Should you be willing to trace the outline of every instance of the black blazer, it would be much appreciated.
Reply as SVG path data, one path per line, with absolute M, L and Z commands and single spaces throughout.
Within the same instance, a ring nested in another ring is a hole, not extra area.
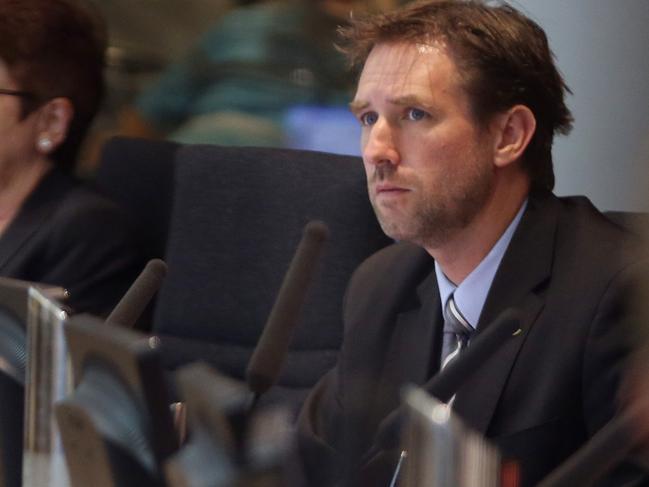
M 122 213 L 113 203 L 87 188 L 61 171 L 54 169 L 47 174 L 28 197 L 14 219 L 0 237 L 0 276 L 56 285 L 66 288 L 70 295 L 68 303 L 74 311 L 87 312 L 103 315 L 109 313 L 136 276 L 142 263 L 131 240 L 131 235 Z
M 585 198 L 558 198 L 548 193 L 531 194 L 528 206 L 494 279 L 477 326 L 478 334 L 505 308 L 516 305 L 522 313 L 521 333 L 511 337 L 458 391 L 453 409 L 466 423 L 498 446 L 506 459 L 515 459 L 521 465 L 523 486 L 534 485 L 586 441 L 614 415 L 620 371 L 631 344 L 625 325 L 631 318 L 626 296 L 643 271 L 639 242 L 603 217 Z M 299 420 L 299 442 L 310 485 L 330 482 L 342 458 L 351 458 L 370 447 L 379 422 L 399 404 L 399 389 L 406 383 L 423 384 L 438 369 L 442 322 L 440 301 L 432 259 L 423 249 L 402 242 L 376 253 L 357 269 L 349 285 L 344 308 L 345 338 L 337 366 L 320 381 L 305 404 Z M 364 468 L 365 485 L 387 485 L 394 464 L 380 456 Z

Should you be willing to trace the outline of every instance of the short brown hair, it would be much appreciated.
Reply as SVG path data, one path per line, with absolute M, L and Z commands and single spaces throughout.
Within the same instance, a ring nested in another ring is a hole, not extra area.
M 540 26 L 507 4 L 490 5 L 480 0 L 427 0 L 413 3 L 395 11 L 351 20 L 350 25 L 340 29 L 341 39 L 340 47 L 354 66 L 364 63 L 372 48 L 379 43 L 402 42 L 431 42 L 436 39 L 445 42 L 464 79 L 466 91 L 470 98 L 474 115 L 479 122 L 486 122 L 495 114 L 518 104 L 526 105 L 534 113 L 537 123 L 536 131 L 523 157 L 523 164 L 529 175 L 533 187 L 554 188 L 554 177 L 551 149 L 555 133 L 567 134 L 571 130 L 573 118 L 564 101 L 565 93 L 570 91 L 555 65 L 546 35 Z
M 0 58 L 7 66 L 12 77 L 23 91 L 33 93 L 35 100 L 23 99 L 23 111 L 25 115 L 45 101 L 57 97 L 69 98 L 74 108 L 74 115 L 65 141 L 52 155 L 53 161 L 69 170 L 74 164 L 81 144 L 91 122 L 98 109 L 104 93 L 104 82 L 103 73 L 106 42 L 106 32 L 104 24 L 90 7 L 74 0 L 0 0 Z

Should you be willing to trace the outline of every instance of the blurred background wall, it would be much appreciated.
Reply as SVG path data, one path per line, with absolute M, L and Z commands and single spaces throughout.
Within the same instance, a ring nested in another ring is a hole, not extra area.
M 512 3 L 540 23 L 546 31 L 561 70 L 574 94 L 567 99 L 575 117 L 575 128 L 569 137 L 560 137 L 555 144 L 556 191 L 560 194 L 586 194 L 602 209 L 631 210 L 649 210 L 649 53 L 649 0 L 516 0 Z M 111 95 L 97 129 L 105 134 L 114 133 L 118 108 L 131 103 L 138 94 L 152 84 L 165 66 L 183 56 L 192 45 L 233 6 L 257 2 L 228 0 L 93 0 L 108 20 L 111 44 L 108 75 Z M 395 0 L 372 0 L 373 7 L 384 8 Z M 343 152 L 355 152 L 356 143 L 344 143 Z M 302 115 L 297 113 L 298 126 Z
M 574 95 L 569 97 L 568 102 L 575 118 L 575 127 L 568 137 L 561 137 L 555 142 L 554 158 L 557 181 L 556 190 L 559 194 L 587 194 L 601 209 L 630 210 L 649 210 L 649 28 L 649 0 L 519 0 L 514 3 L 539 23 L 545 29 L 561 70 Z

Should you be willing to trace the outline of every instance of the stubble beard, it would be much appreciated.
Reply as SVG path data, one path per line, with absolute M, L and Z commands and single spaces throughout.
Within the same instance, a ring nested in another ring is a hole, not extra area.
M 486 165 L 476 164 L 472 165 L 472 171 L 463 174 L 460 181 L 457 176 L 450 175 L 440 180 L 433 189 L 421 189 L 415 194 L 416 198 L 400 216 L 388 215 L 373 198 L 371 202 L 380 225 L 385 234 L 398 241 L 407 241 L 426 248 L 438 248 L 450 242 L 457 233 L 466 228 L 485 205 L 493 189 L 493 175 Z M 376 180 L 386 176 L 378 174 Z

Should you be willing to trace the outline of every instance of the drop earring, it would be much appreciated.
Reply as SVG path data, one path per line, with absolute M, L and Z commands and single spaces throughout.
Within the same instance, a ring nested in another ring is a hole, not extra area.
M 52 147 L 52 142 L 50 138 L 46 137 L 41 137 L 43 138 L 38 139 L 37 144 L 38 147 L 41 151 L 46 153 L 50 151 Z

